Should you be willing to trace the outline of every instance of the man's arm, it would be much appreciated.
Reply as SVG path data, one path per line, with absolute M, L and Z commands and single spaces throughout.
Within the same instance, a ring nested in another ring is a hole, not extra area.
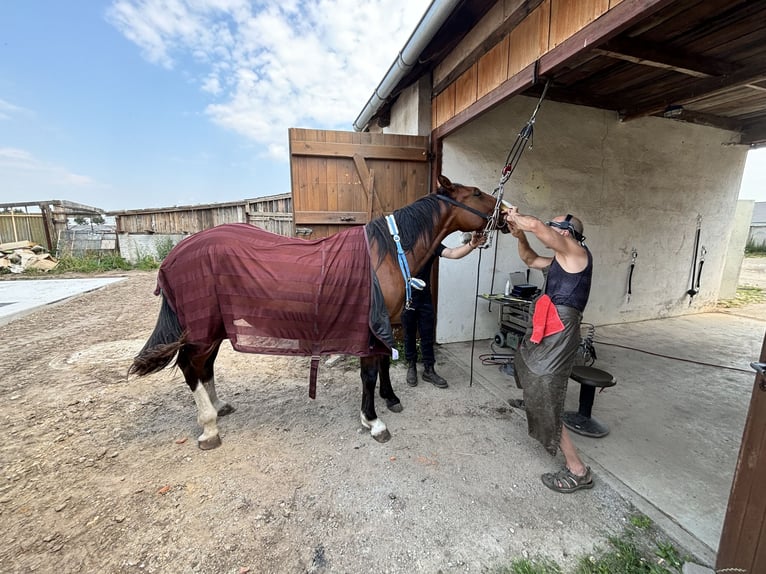
M 468 243 L 452 248 L 445 248 L 442 252 L 440 256 L 449 259 L 459 259 L 467 255 L 479 246 L 486 242 L 486 238 L 482 233 L 473 232 L 471 239 Z
M 511 234 L 517 238 L 519 255 L 523 262 L 530 268 L 539 269 L 543 269 L 549 266 L 552 262 L 553 258 L 540 256 L 531 247 L 527 239 L 524 231 L 512 224 L 510 226 Z
M 525 231 L 531 232 L 547 247 L 555 252 L 555 257 L 561 266 L 570 273 L 582 271 L 587 264 L 587 257 L 585 249 L 577 243 L 557 232 L 554 228 L 546 226 L 544 222 L 533 216 L 519 214 L 516 207 L 511 207 L 506 214 L 506 218 L 511 228 L 512 234 L 518 238 L 513 229 L 520 230 L 520 235 L 524 235 Z M 533 251 L 525 239 L 519 239 L 519 251 L 522 258 L 529 267 L 540 269 L 546 267 L 552 263 L 553 258 L 539 256 Z M 526 249 L 535 257 L 530 265 L 527 259 L 522 249 Z M 526 242 L 526 247 L 522 246 L 522 241 Z

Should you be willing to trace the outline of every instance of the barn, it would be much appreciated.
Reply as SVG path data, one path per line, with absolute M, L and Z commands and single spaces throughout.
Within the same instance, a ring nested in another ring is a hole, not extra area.
M 599 326 L 697 314 L 710 309 L 735 286 L 747 237 L 737 231 L 749 227 L 748 210 L 738 209 L 737 197 L 748 150 L 766 143 L 766 2 L 709 0 L 435 0 L 355 120 L 354 129 L 384 142 L 387 135 L 425 137 L 432 182 L 438 173 L 489 192 L 501 186 L 504 168 L 513 172 L 501 188 L 505 198 L 524 212 L 545 219 L 570 212 L 581 218 L 595 259 L 594 284 L 585 320 Z M 438 286 L 437 341 L 445 343 L 492 337 L 497 327 L 496 311 L 480 306 L 473 326 L 474 303 L 465 292 L 501 290 L 510 273 L 525 271 L 512 238 L 500 235 L 479 266 L 471 259 L 442 263 Z M 763 400 L 754 392 L 741 453 L 749 453 L 748 465 L 738 465 L 716 566 L 754 571 L 766 545 L 762 506 L 753 505 L 753 490 L 766 474 L 763 450 Z M 510 166 L 511 149 L 521 140 L 524 154 Z

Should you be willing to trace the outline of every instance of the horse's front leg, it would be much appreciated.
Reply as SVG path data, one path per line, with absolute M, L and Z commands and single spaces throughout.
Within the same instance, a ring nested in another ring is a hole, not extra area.
M 364 427 L 370 429 L 371 434 L 374 439 L 379 442 L 386 442 L 391 438 L 388 430 L 384 422 L 377 417 L 374 406 L 375 389 L 378 375 L 378 359 L 374 356 L 361 357 L 362 402 L 361 409 L 361 422 Z
M 395 394 L 391 385 L 390 368 L 391 358 L 386 355 L 379 358 L 379 368 L 380 388 L 379 392 L 381 397 L 386 401 L 387 408 L 393 412 L 401 412 L 403 408 L 399 399 Z

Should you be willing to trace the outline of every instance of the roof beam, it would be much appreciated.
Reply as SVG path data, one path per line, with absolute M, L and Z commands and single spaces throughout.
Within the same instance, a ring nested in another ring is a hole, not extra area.
M 690 76 L 702 78 L 717 76 L 729 75 L 735 72 L 738 68 L 726 62 L 712 58 L 705 58 L 670 47 L 656 44 L 627 39 L 621 39 L 617 38 L 608 42 L 601 47 L 594 50 L 597 54 L 620 60 L 642 65 L 674 71 Z
M 742 134 L 740 142 L 741 144 L 750 145 L 751 147 L 758 148 L 766 146 L 766 122 L 761 122 L 748 125 Z
M 697 80 L 691 80 L 681 87 L 661 94 L 653 98 L 647 98 L 638 107 L 622 110 L 621 119 L 625 121 L 656 114 L 664 111 L 670 106 L 683 105 L 705 97 L 711 96 L 722 91 L 744 86 L 766 79 L 766 72 L 762 65 L 744 68 L 727 76 L 705 78 Z
M 549 52 L 540 57 L 539 75 L 545 75 L 554 74 L 561 67 L 587 47 L 597 47 L 610 40 L 637 23 L 646 19 L 670 4 L 675 0 L 622 0 L 622 1 L 595 20 L 565 40 Z
M 692 110 L 680 109 L 675 113 L 671 112 L 667 114 L 658 114 L 662 117 L 683 121 L 689 123 L 721 129 L 736 132 L 743 132 L 744 126 L 742 122 L 734 119 L 698 112 Z

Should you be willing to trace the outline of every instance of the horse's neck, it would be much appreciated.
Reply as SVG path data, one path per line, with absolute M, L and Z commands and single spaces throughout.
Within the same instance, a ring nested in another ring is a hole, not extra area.
M 435 253 L 438 245 L 451 233 L 454 231 L 449 225 L 452 219 L 449 215 L 442 215 L 439 223 L 434 227 L 435 232 L 429 243 L 428 237 L 423 241 L 418 241 L 411 250 L 412 264 L 412 275 L 416 275 Z

